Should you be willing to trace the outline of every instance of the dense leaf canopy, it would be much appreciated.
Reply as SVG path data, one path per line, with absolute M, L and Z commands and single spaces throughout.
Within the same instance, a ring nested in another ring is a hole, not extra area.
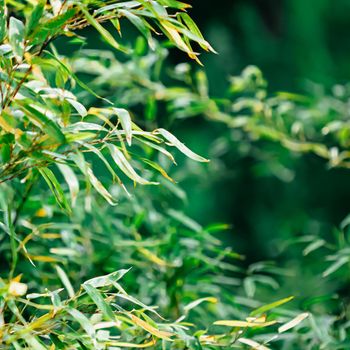
M 231 77 L 229 89 L 224 98 L 212 98 L 206 74 L 201 69 L 200 52 L 216 53 L 189 15 L 191 5 L 175 0 L 100 1 L 52 0 L 27 1 L 1 0 L 0 5 L 0 265 L 0 347 L 6 349 L 113 349 L 128 348 L 185 349 L 250 348 L 254 349 L 341 348 L 345 344 L 348 325 L 347 317 L 336 313 L 313 313 L 311 306 L 318 303 L 317 296 L 303 308 L 295 306 L 291 295 L 273 295 L 288 271 L 271 262 L 258 262 L 245 267 L 243 256 L 226 246 L 222 237 L 232 227 L 221 223 L 204 225 L 188 216 L 184 210 L 188 195 L 177 182 L 194 172 L 199 179 L 222 167 L 217 153 L 225 153 L 237 139 L 242 148 L 263 159 L 273 158 L 268 148 L 261 148 L 262 143 L 272 143 L 292 158 L 297 154 L 314 154 L 326 160 L 330 167 L 349 167 L 348 87 L 338 86 L 333 96 L 304 96 L 288 93 L 269 94 L 265 80 L 259 68 L 248 66 L 240 76 Z M 334 243 L 312 235 L 299 237 L 284 246 L 302 243 L 304 257 L 320 249 L 329 249 L 322 275 L 327 278 L 349 263 L 349 247 L 344 235 L 350 222 L 345 219 Z M 183 143 L 169 127 L 173 122 L 198 116 L 221 129 L 224 138 L 212 141 L 210 156 L 200 155 Z M 164 70 L 165 59 L 173 47 L 186 53 L 189 61 Z M 130 42 L 122 39 L 124 25 L 141 35 Z M 275 175 L 284 180 L 290 175 L 280 163 L 273 162 Z M 76 45 L 79 49 L 66 56 L 59 50 L 65 45 Z M 92 33 L 100 41 L 86 46 L 85 35 Z M 263 303 L 260 295 L 267 293 L 270 301 Z

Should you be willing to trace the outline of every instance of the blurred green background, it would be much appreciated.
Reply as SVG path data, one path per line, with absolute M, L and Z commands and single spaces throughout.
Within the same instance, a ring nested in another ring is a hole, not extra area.
M 228 239 L 236 249 L 246 255 L 248 264 L 258 260 L 274 258 L 278 251 L 278 241 L 301 234 L 332 235 L 333 229 L 349 212 L 350 185 L 348 171 L 340 169 L 328 170 L 325 161 L 311 155 L 290 157 L 290 153 L 271 143 L 261 143 L 242 151 L 242 142 L 232 142 L 222 158 L 226 169 L 224 173 L 213 170 L 204 172 L 200 181 L 194 177 L 192 181 L 185 182 L 186 188 L 191 195 L 187 211 L 201 222 L 224 221 L 233 224 L 232 236 Z M 224 96 L 227 86 L 227 78 L 231 75 L 237 75 L 246 65 L 256 65 L 262 70 L 268 82 L 270 92 L 287 91 L 306 93 L 312 90 L 321 94 L 331 89 L 334 84 L 348 82 L 350 75 L 350 42 L 348 38 L 350 4 L 348 0 L 333 1 L 329 0 L 254 0 L 221 0 L 219 6 L 212 7 L 212 1 L 193 1 L 191 13 L 207 38 L 218 52 L 218 55 L 206 54 L 201 56 L 209 79 L 211 96 Z M 226 128 L 191 119 L 177 124 L 188 145 L 205 154 L 209 154 L 214 146 L 211 142 L 224 133 Z M 285 176 L 277 176 L 274 168 L 283 164 Z M 172 59 L 179 62 L 185 59 L 181 53 L 175 54 Z M 191 132 L 194 124 L 199 132 Z M 257 150 L 263 154 L 257 156 Z
M 329 0 L 224 0 L 220 1 L 220 5 L 213 8 L 211 0 L 193 1 L 192 14 L 203 30 L 206 36 L 219 52 L 219 56 L 215 57 L 208 55 L 205 60 L 210 77 L 214 84 L 215 90 L 219 92 L 223 87 L 222 76 L 231 74 L 240 70 L 248 64 L 258 65 L 264 72 L 270 84 L 273 89 L 300 89 L 307 80 L 328 85 L 335 83 L 347 82 L 350 74 L 349 57 L 350 43 L 348 39 L 350 2 L 346 0 L 333 1 Z

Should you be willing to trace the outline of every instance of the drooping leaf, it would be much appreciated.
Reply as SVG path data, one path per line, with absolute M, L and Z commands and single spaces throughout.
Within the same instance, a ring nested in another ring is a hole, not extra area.
M 247 345 L 251 347 L 251 349 L 260 350 L 269 350 L 271 349 L 251 339 L 247 339 L 247 338 L 240 337 L 239 339 L 238 337 L 238 341 L 243 344 Z
M 63 191 L 59 182 L 52 171 L 48 168 L 43 167 L 38 169 L 40 173 L 43 177 L 48 185 L 55 198 L 57 202 L 60 206 L 62 208 L 68 212 L 71 212 L 71 209 L 67 201 Z
M 278 332 L 281 333 L 285 332 L 295 327 L 296 326 L 308 317 L 310 316 L 309 313 L 303 313 L 299 315 L 295 317 L 295 318 L 283 325 L 278 328 Z
M 32 106 L 27 104 L 21 103 L 22 108 L 26 113 L 27 111 L 28 116 L 32 121 L 34 123 L 44 130 L 47 134 L 60 144 L 62 144 L 66 142 L 66 140 L 65 136 L 59 127 L 54 121 L 50 119 L 43 113 L 36 108 L 32 107 Z
M 130 115 L 128 111 L 122 108 L 115 108 L 114 106 L 113 110 L 118 117 L 124 130 L 126 134 L 126 139 L 129 146 L 131 146 L 132 138 L 132 123 Z
M 162 330 L 157 329 L 148 323 L 136 316 L 132 314 L 129 315 L 133 323 L 142 328 L 153 335 L 161 339 L 171 341 L 171 338 L 169 337 L 173 336 L 173 333 L 165 331 L 160 331 Z
M 210 161 L 196 154 L 187 147 L 181 142 L 172 134 L 168 131 L 164 129 L 160 128 L 155 131 L 155 134 L 159 134 L 163 136 L 169 143 L 170 145 L 174 146 L 182 152 L 183 154 L 192 159 L 199 162 L 208 162 Z
M 349 257 L 345 256 L 343 256 L 338 259 L 332 264 L 322 273 L 322 277 L 326 277 L 332 274 L 342 267 L 344 265 L 349 262 Z
M 116 164 L 124 174 L 134 181 L 140 184 L 145 185 L 153 184 L 154 185 L 158 184 L 159 183 L 149 181 L 143 178 L 139 175 L 138 175 L 134 169 L 125 157 L 123 153 L 114 145 L 112 144 L 108 144 L 108 148 L 113 159 Z
M 79 181 L 73 170 L 68 165 L 60 163 L 56 163 L 56 164 L 58 168 L 61 172 L 69 188 L 71 198 L 72 206 L 73 207 L 75 207 L 76 200 L 79 192 Z
M 116 49 L 122 51 L 126 52 L 126 49 L 121 46 L 114 38 L 111 33 L 108 32 L 89 12 L 85 7 L 81 6 L 80 5 L 80 9 L 89 23 L 99 32 L 104 40 L 110 45 Z
M 112 196 L 98 179 L 94 174 L 92 170 L 89 165 L 85 161 L 84 157 L 81 153 L 77 153 L 73 155 L 71 155 L 72 160 L 73 160 L 80 170 L 86 177 L 86 178 L 101 196 L 105 198 L 110 205 L 115 205 L 117 204 L 114 200 Z

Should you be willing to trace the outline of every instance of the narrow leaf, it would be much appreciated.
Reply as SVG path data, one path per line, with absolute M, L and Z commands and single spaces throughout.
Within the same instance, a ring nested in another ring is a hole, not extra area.
M 87 179 L 99 194 L 105 198 L 106 201 L 112 205 L 118 204 L 114 201 L 112 196 L 98 179 L 97 179 L 89 165 L 86 163 L 84 158 L 82 154 L 81 153 L 77 153 L 73 155 L 72 154 L 71 158 L 75 163 L 83 174 L 85 175 Z
M 261 327 L 265 327 L 270 326 L 276 324 L 276 321 L 262 322 L 245 321 L 233 320 L 221 320 L 214 322 L 214 325 L 218 325 L 231 327 L 248 328 Z
M 99 288 L 109 286 L 116 282 L 124 276 L 130 269 L 123 269 L 114 272 L 110 274 L 104 276 L 100 276 L 96 277 L 84 282 L 85 285 L 90 285 L 95 288 Z
M 79 191 L 79 182 L 74 172 L 68 165 L 59 163 L 56 163 L 56 164 L 63 176 L 69 188 L 71 198 L 72 206 L 73 208 L 75 205 L 76 201 Z
M 290 329 L 295 327 L 296 326 L 309 316 L 309 313 L 302 313 L 287 323 L 278 328 L 278 332 L 281 333 L 282 333 Z
M 108 305 L 99 292 L 99 291 L 89 284 L 84 283 L 82 286 L 83 288 L 87 293 L 96 305 L 97 307 L 102 313 L 106 319 L 110 321 L 114 321 L 115 320 L 115 316 L 110 306 Z
M 59 143 L 62 144 L 66 142 L 65 136 L 62 132 L 60 128 L 58 126 L 54 121 L 50 119 L 44 114 L 37 109 L 29 105 L 25 105 L 24 103 L 21 103 L 23 109 L 28 115 L 32 122 L 40 127 L 51 137 Z
M 187 147 L 182 143 L 173 135 L 168 131 L 164 129 L 160 128 L 161 129 L 157 129 L 154 133 L 162 135 L 171 145 L 176 147 L 178 149 L 184 154 L 188 157 L 196 161 L 201 162 L 208 162 L 210 161 L 198 155 L 193 152 Z
M 122 51 L 126 51 L 121 46 L 114 38 L 89 12 L 82 5 L 80 8 L 86 19 L 101 35 L 104 40 L 110 45 L 116 49 Z
M 6 28 L 6 24 L 5 7 L 5 2 L 4 0 L 0 0 L 0 43 L 2 43 L 5 38 L 7 33 Z
M 108 148 L 113 159 L 116 164 L 124 174 L 134 181 L 140 184 L 146 185 L 147 184 L 159 184 L 155 182 L 151 182 L 145 179 L 138 175 L 134 169 L 127 160 L 124 155 L 116 146 L 112 144 L 108 144 Z
M 154 340 L 152 340 L 148 342 L 143 344 L 136 344 L 124 342 L 113 342 L 110 344 L 116 347 L 136 348 L 147 348 L 152 346 L 156 344 L 156 341 Z
M 239 338 L 238 341 L 243 344 L 250 346 L 252 349 L 257 350 L 271 350 L 265 346 L 262 345 L 257 342 L 250 339 L 244 338 Z
M 343 256 L 336 261 L 328 268 L 323 272 L 322 277 L 326 277 L 334 273 L 335 272 L 344 265 L 349 262 L 349 258 Z
M 61 281 L 66 289 L 68 294 L 70 298 L 74 298 L 75 295 L 74 290 L 70 281 L 67 275 L 63 269 L 60 266 L 56 265 L 55 267 L 58 275 Z
M 129 146 L 131 146 L 132 138 L 132 123 L 130 115 L 128 111 L 124 109 L 120 108 L 113 108 L 113 110 L 118 117 L 124 130 L 126 134 L 126 139 Z
M 70 207 L 66 199 L 63 191 L 57 179 L 51 170 L 47 168 L 39 168 L 38 170 L 45 180 L 54 196 L 57 202 L 60 206 L 60 207 L 69 212 L 71 211 Z
M 265 312 L 280 306 L 294 299 L 293 295 L 292 297 L 291 295 L 290 297 L 282 299 L 272 303 L 265 305 L 262 306 L 257 309 L 252 311 L 250 315 L 252 316 L 259 315 L 265 313 Z
M 139 326 L 148 332 L 157 337 L 166 340 L 171 341 L 171 338 L 169 338 L 175 334 L 168 332 L 159 330 L 155 328 L 146 322 L 136 316 L 132 314 L 129 315 L 133 322 L 135 324 Z
M 74 309 L 68 309 L 68 313 L 77 321 L 89 336 L 93 339 L 95 338 L 95 330 L 93 326 L 89 320 L 83 313 L 78 310 Z

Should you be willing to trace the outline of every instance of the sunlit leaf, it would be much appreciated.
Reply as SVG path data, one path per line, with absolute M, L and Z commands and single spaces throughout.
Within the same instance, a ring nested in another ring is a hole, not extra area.
M 184 154 L 188 157 L 196 161 L 202 162 L 206 162 L 210 161 L 198 155 L 193 152 L 176 138 L 176 137 L 166 130 L 161 128 L 156 130 L 155 133 L 161 135 L 168 141 L 170 145 L 174 146 L 178 149 Z
M 265 305 L 264 305 L 253 311 L 252 311 L 250 315 L 253 316 L 259 315 L 264 313 L 270 310 L 278 307 L 289 302 L 294 299 L 294 296 L 290 296 L 292 297 L 285 298 L 269 304 Z
M 21 21 L 14 17 L 10 17 L 8 36 L 9 34 L 9 40 L 13 50 L 18 60 L 21 61 L 22 57 L 24 53 L 24 49 L 25 29 L 24 25 Z
M 246 321 L 230 320 L 220 320 L 215 322 L 214 321 L 214 325 L 232 327 L 247 328 L 262 327 L 266 327 L 277 324 L 276 323 L 276 321 L 260 322 L 256 322 L 252 321 L 250 322 Z
M 285 332 L 295 327 L 304 320 L 308 317 L 309 317 L 309 313 L 303 313 L 299 315 L 295 317 L 295 318 L 283 325 L 278 328 L 278 332 L 281 333 Z
M 169 337 L 173 336 L 173 333 L 168 332 L 157 329 L 152 326 L 146 322 L 136 316 L 132 314 L 130 314 L 130 317 L 133 322 L 133 323 L 142 328 L 153 335 L 161 339 L 171 341 L 171 338 Z

